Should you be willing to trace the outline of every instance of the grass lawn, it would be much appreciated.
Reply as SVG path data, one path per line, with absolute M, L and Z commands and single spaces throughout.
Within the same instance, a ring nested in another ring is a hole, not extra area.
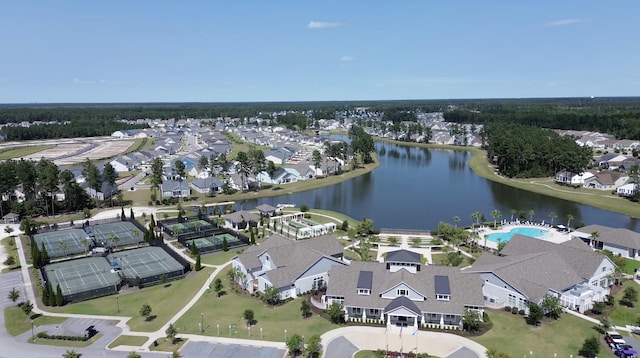
M 5 324 L 7 331 L 12 337 L 23 333 L 31 329 L 31 320 L 18 306 L 4 308 L 4 312 Z M 37 315 L 38 314 L 31 316 L 34 317 L 33 322 L 35 326 L 40 326 L 50 324 L 58 324 L 64 322 L 68 318 L 60 317 L 56 317 Z
M 354 358 L 379 358 L 380 356 L 375 351 L 367 350 L 361 350 L 363 351 L 358 351 L 354 356 Z
M 42 345 L 54 346 L 65 347 L 75 347 L 80 348 L 87 347 L 91 345 L 104 335 L 100 333 L 94 336 L 90 339 L 86 341 L 73 341 L 50 339 L 37 338 L 33 339 L 29 338 L 27 343 Z
M 204 264 L 217 265 L 221 265 L 231 260 L 235 256 L 240 254 L 245 249 L 242 248 L 238 249 L 232 249 L 226 252 L 222 251 L 209 254 L 201 255 L 201 263 Z
M 49 308 L 52 312 L 103 315 L 116 315 L 133 317 L 127 323 L 132 330 L 136 331 L 151 332 L 160 328 L 186 304 L 205 283 L 213 268 L 205 268 L 191 277 L 170 282 L 171 286 L 159 285 L 146 288 L 134 293 L 124 294 L 119 296 L 120 313 L 117 312 L 116 299 L 113 295 L 71 304 L 61 307 L 53 307 Z M 151 305 L 153 319 L 147 322 L 139 313 L 140 307 L 145 303 Z
M 185 339 L 178 338 L 174 344 L 170 342 L 165 338 L 157 340 L 158 345 L 156 346 L 155 347 L 152 343 L 148 348 L 152 351 L 157 351 L 172 352 L 177 351 L 188 341 Z
M 126 346 L 140 346 L 146 343 L 148 339 L 148 337 L 138 336 L 122 335 L 118 337 L 113 341 L 113 342 L 108 345 L 108 348 L 112 348 L 123 345 Z
M 16 237 L 6 237 L 0 241 L 0 245 L 1 243 L 3 245 L 8 256 L 12 256 L 15 260 L 15 264 L 10 267 L 3 269 L 3 273 L 20 267 L 20 261 L 18 256 L 17 247 L 15 243 Z
M 638 326 L 638 318 L 640 318 L 640 305 L 637 301 L 634 307 L 629 307 L 623 306 L 619 304 L 620 299 L 624 296 L 624 289 L 628 287 L 632 287 L 636 289 L 636 291 L 640 291 L 639 287 L 633 280 L 628 280 L 623 283 L 623 287 L 614 295 L 615 299 L 615 304 L 609 312 L 609 319 L 611 324 L 624 326 L 625 325 L 631 325 Z
M 635 273 L 635 269 L 638 269 L 640 272 L 640 261 L 627 258 L 621 258 L 624 260 L 625 264 L 623 267 L 623 271 L 628 274 L 634 275 Z
M 308 337 L 315 334 L 319 335 L 332 329 L 340 327 L 319 316 L 314 315 L 306 319 L 302 319 L 300 309 L 302 297 L 276 307 L 270 306 L 251 296 L 238 295 L 232 291 L 226 275 L 230 268 L 226 268 L 218 275 L 223 281 L 226 294 L 219 298 L 213 290 L 206 293 L 201 298 L 187 313 L 174 323 L 179 333 L 200 334 L 200 321 L 204 322 L 204 335 L 218 336 L 218 325 L 221 337 L 229 337 L 231 328 L 231 338 L 242 338 L 261 339 L 269 341 L 284 341 L 284 329 L 288 331 L 287 335 L 298 334 Z M 250 335 L 242 313 L 247 309 L 253 310 L 256 322 L 251 328 Z M 262 327 L 262 338 L 260 333 Z
M 0 160 L 4 160 L 22 157 L 25 156 L 55 147 L 55 145 L 37 145 L 35 146 L 23 146 L 15 148 L 8 149 L 0 152 Z
M 534 327 L 526 324 L 524 317 L 501 311 L 487 310 L 488 314 L 493 324 L 493 328 L 481 336 L 469 338 L 489 348 L 494 348 L 513 357 L 528 357 L 531 350 L 535 357 L 553 357 L 555 352 L 558 357 L 567 357 L 571 354 L 576 358 L 585 339 L 592 336 L 600 337 L 601 348 L 598 357 L 614 357 L 612 351 L 606 346 L 602 337 L 594 328 L 595 324 L 568 314 L 563 314 L 558 321 L 546 321 L 539 327 Z
M 360 254 L 350 249 L 345 249 L 343 255 L 351 258 L 351 260 L 358 261 L 362 261 L 361 258 Z M 368 253 L 369 261 L 375 261 L 377 257 L 377 251 L 373 250 L 370 249 Z

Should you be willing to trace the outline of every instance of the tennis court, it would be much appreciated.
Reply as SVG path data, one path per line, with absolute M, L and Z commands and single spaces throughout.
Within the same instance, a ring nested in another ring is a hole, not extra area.
M 214 251 L 218 251 L 223 249 L 223 242 L 226 237 L 227 243 L 227 247 L 230 248 L 247 245 L 247 243 L 243 241 L 239 238 L 229 233 L 218 233 L 218 234 L 185 241 L 186 244 L 190 249 L 193 244 L 198 248 L 198 252 L 203 253 Z
M 161 279 L 161 275 L 165 274 L 169 279 L 184 275 L 184 269 L 183 265 L 170 256 L 166 251 L 159 247 L 146 247 L 144 248 L 135 249 L 124 251 L 116 252 L 107 256 L 108 261 L 117 263 L 123 275 L 131 284 L 138 276 L 142 283 L 159 282 Z
M 107 224 L 96 225 L 91 230 L 97 242 L 104 246 L 109 246 L 113 245 L 118 247 L 123 246 L 134 245 L 144 241 L 143 232 L 130 222 L 122 221 L 124 222 L 118 222 Z M 113 240 L 114 235 L 117 239 Z
M 169 231 L 172 236 L 183 234 L 196 232 L 201 231 L 208 231 L 215 227 L 214 225 L 205 220 L 190 220 L 182 222 L 178 222 L 171 224 L 166 224 L 165 226 Z
M 70 229 L 38 234 L 33 235 L 33 239 L 36 243 L 39 249 L 42 250 L 43 243 L 46 249 L 48 257 L 55 258 L 82 253 L 89 249 L 93 245 L 93 241 L 91 239 L 87 240 L 87 235 L 83 229 Z M 86 245 L 82 245 L 84 241 Z
M 51 288 L 55 290 L 59 284 L 66 302 L 78 301 L 117 292 L 122 280 L 118 273 L 111 272 L 111 268 L 109 263 L 105 258 L 99 257 L 90 257 L 47 265 L 44 269 L 46 281 L 51 284 Z

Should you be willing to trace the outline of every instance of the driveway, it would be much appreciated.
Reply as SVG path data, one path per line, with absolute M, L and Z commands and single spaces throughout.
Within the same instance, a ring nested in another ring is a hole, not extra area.
M 387 329 L 380 327 L 351 326 L 333 330 L 322 335 L 322 341 L 325 348 L 323 357 L 348 357 L 359 350 L 386 350 L 405 353 L 412 352 L 427 353 L 438 357 L 467 358 L 486 358 L 486 348 L 479 344 L 461 336 L 446 333 L 426 331 L 418 331 L 414 335 L 406 331 L 401 334 L 398 329 Z

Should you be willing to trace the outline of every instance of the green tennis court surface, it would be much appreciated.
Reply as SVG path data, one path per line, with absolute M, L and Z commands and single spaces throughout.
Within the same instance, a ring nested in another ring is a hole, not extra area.
M 143 234 L 135 225 L 129 222 L 116 222 L 114 223 L 97 225 L 91 228 L 93 234 L 98 243 L 103 246 L 124 246 L 133 245 L 144 241 Z M 115 236 L 118 239 L 114 239 Z
M 33 240 L 37 243 L 39 250 L 42 250 L 42 244 L 46 248 L 47 254 L 50 258 L 56 258 L 86 252 L 93 243 L 92 241 L 82 229 L 70 229 L 38 234 L 33 235 Z
M 223 249 L 223 242 L 226 237 L 227 243 L 227 247 L 229 248 L 246 245 L 246 243 L 241 240 L 233 235 L 228 233 L 222 233 L 214 235 L 185 241 L 185 242 L 188 247 L 192 245 L 197 245 L 198 251 L 202 253 L 219 250 Z
M 116 292 L 121 280 L 119 273 L 112 272 L 109 262 L 102 257 L 90 257 L 47 265 L 44 270 L 46 275 L 46 279 L 54 292 L 59 284 L 66 301 L 77 301 Z
M 147 247 L 113 253 L 107 256 L 108 261 L 117 263 L 124 277 L 129 280 L 134 280 L 138 276 L 144 282 L 151 282 L 159 280 L 160 275 L 166 274 L 168 278 L 179 276 L 183 274 L 184 267 L 161 248 L 159 247 Z

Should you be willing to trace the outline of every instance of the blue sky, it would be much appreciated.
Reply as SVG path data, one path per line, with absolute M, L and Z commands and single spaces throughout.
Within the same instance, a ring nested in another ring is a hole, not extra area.
M 0 103 L 59 102 L 216 102 L 480 98 L 607 96 L 640 96 L 640 0 L 603 1 L 476 1 L 397 0 L 393 1 L 238 1 L 3 1 L 0 17 Z

